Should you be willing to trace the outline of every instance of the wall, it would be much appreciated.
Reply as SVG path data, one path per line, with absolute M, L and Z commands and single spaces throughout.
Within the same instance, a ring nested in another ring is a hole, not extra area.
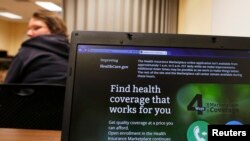
M 19 48 L 20 48 L 20 44 L 26 39 L 26 35 L 27 23 L 19 23 L 7 21 L 0 20 L 0 49 L 2 50 L 6 50 L 8 51 L 8 55 L 13 56 L 17 53 Z
M 250 7 L 249 9 L 250 1 L 248 0 L 180 0 L 179 3 L 178 34 L 201 34 L 214 35 L 235 36 L 243 36 L 250 37 Z
M 217 35 L 239 36 L 243 36 L 250 37 L 250 10 L 249 5 L 250 7 L 250 1 L 248 0 L 211 0 L 212 2 L 212 30 L 212 34 Z
M 10 35 L 10 32 L 8 32 L 10 28 L 9 22 L 7 22 L 0 20 L 0 50 L 8 50 L 8 47 L 10 47 L 10 43 L 9 39 Z
M 211 24 L 212 16 L 211 9 L 212 3 L 211 5 L 211 0 L 179 0 L 179 5 L 178 24 L 178 33 L 181 34 L 202 34 L 206 35 L 207 34 L 211 34 Z

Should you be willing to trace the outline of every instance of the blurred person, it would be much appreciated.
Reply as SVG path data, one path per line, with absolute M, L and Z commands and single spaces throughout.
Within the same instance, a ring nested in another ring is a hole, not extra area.
M 66 76 L 68 60 L 69 50 L 69 43 L 67 33 L 67 29 L 62 19 L 56 13 L 45 10 L 41 10 L 34 12 L 28 24 L 27 36 L 30 38 L 21 44 L 21 48 L 19 50 L 17 54 L 12 61 L 10 66 L 6 77 L 4 83 L 17 83 L 56 84 L 65 84 L 66 80 Z

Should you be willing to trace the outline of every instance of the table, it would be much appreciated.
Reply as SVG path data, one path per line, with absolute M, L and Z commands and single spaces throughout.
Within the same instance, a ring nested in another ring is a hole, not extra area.
M 0 141 L 60 141 L 61 139 L 61 131 L 53 130 L 42 130 L 24 129 L 20 129 L 4 128 L 0 128 Z

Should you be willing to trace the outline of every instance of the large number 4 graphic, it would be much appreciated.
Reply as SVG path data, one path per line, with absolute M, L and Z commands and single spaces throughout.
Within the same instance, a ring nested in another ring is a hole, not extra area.
M 192 111 L 198 111 L 196 112 L 200 115 L 202 115 L 204 110 L 205 110 L 205 107 L 203 107 L 202 99 L 202 95 L 200 94 L 196 94 L 195 96 L 188 105 L 187 108 L 187 110 Z

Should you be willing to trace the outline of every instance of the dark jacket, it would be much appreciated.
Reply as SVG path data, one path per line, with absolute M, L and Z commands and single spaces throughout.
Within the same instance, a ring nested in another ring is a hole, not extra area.
M 51 84 L 65 84 L 66 80 L 66 75 L 68 62 L 69 46 L 68 40 L 65 37 L 57 35 L 41 35 L 43 36 L 38 36 L 30 39 L 22 43 L 21 47 L 18 53 L 13 60 L 8 71 L 5 81 L 5 83 L 28 83 Z

